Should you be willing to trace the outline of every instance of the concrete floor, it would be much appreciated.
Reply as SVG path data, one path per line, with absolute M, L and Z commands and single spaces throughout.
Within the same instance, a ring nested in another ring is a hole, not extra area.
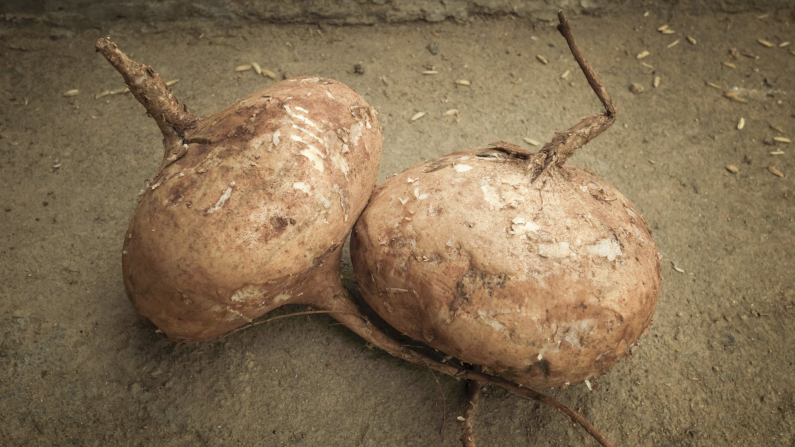
M 160 338 L 136 316 L 124 294 L 120 264 L 122 237 L 144 180 L 155 172 L 162 156 L 159 130 L 132 96 L 94 96 L 123 86 L 121 78 L 92 48 L 96 38 L 110 34 L 123 50 L 177 82 L 172 91 L 196 113 L 207 114 L 273 81 L 233 68 L 254 61 L 282 76 L 319 75 L 338 79 L 358 91 L 379 111 L 385 139 L 381 179 L 425 159 L 503 139 L 520 144 L 525 136 L 542 142 L 600 108 L 560 36 L 549 25 L 518 19 L 474 19 L 469 22 L 345 27 L 184 21 L 156 26 L 117 21 L 110 28 L 60 31 L 37 25 L 0 24 L 0 340 L 0 438 L 3 445 L 145 445 L 458 446 L 457 422 L 463 403 L 461 383 L 388 357 L 322 315 L 277 320 L 208 344 L 177 345 Z M 576 17 L 571 23 L 584 51 L 619 104 L 618 124 L 576 154 L 571 162 L 604 177 L 633 201 L 652 227 L 662 258 L 664 282 L 655 322 L 632 356 L 602 378 L 592 392 L 583 384 L 549 392 L 578 410 L 618 446 L 795 445 L 795 148 L 773 137 L 795 138 L 795 53 L 779 44 L 795 40 L 792 12 L 692 16 L 637 11 L 618 16 Z M 578 428 L 549 408 L 488 388 L 476 423 L 481 446 L 549 446 L 596 445 Z M 748 103 L 728 100 L 722 90 L 734 92 Z M 656 29 L 667 22 L 676 34 L 664 35 Z M 637 95 L 628 90 L 632 82 L 646 89 Z M 470 79 L 472 86 L 455 86 L 456 79 Z M 460 121 L 443 113 L 458 108 Z M 428 112 L 421 120 L 408 121 L 416 112 Z M 436 42 L 438 56 L 425 48 Z M 431 67 L 440 74 L 422 76 Z M 360 62 L 365 74 L 353 73 Z

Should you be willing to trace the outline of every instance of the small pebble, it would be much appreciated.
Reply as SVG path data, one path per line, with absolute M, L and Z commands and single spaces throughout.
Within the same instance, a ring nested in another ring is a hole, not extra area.
M 434 42 L 432 42 L 427 45 L 427 46 L 428 51 L 433 55 L 437 55 L 439 51 L 439 47 L 438 43 Z
M 365 73 L 365 69 L 361 63 L 358 63 L 354 65 L 354 73 L 357 74 L 361 75 Z
M 629 88 L 629 91 L 633 93 L 634 94 L 639 94 L 645 91 L 645 88 L 641 85 L 637 83 L 632 83 Z

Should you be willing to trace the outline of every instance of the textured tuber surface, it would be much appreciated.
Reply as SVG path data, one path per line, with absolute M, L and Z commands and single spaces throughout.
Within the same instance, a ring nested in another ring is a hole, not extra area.
M 172 340 L 195 341 L 214 338 L 283 305 L 293 303 L 324 304 L 341 291 L 338 275 L 320 274 L 338 268 L 341 245 L 364 206 L 375 182 L 380 161 L 382 138 L 375 111 L 359 95 L 340 82 L 316 77 L 296 78 L 273 84 L 212 115 L 198 118 L 188 113 L 152 69 L 130 60 L 106 39 L 99 39 L 96 47 L 123 75 L 131 91 L 155 119 L 164 136 L 165 153 L 163 164 L 147 187 L 130 222 L 123 248 L 123 272 L 126 291 L 139 314 L 149 319 Z M 326 285 L 329 276 L 336 280 Z
M 607 371 L 632 347 L 651 321 L 659 291 L 660 277 L 657 251 L 646 224 L 623 195 L 591 173 L 569 166 L 553 167 L 548 175 L 531 185 L 525 160 L 497 149 L 477 149 L 453 154 L 416 166 L 380 184 L 353 232 L 352 257 L 364 298 L 388 323 L 404 333 L 465 362 L 488 367 L 503 377 L 531 387 L 556 387 L 597 377 Z

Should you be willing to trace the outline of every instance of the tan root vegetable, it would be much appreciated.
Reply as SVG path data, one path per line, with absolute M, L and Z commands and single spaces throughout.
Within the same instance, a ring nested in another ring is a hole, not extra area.
M 626 355 L 649 326 L 658 300 L 661 279 L 658 253 L 646 222 L 619 191 L 592 173 L 564 163 L 569 155 L 608 128 L 615 120 L 615 106 L 588 63 L 583 59 L 561 12 L 559 29 L 607 112 L 587 118 L 565 132 L 560 132 L 537 153 L 531 153 L 510 143 L 494 143 L 491 148 L 465 150 L 417 165 L 379 185 L 354 229 L 351 252 L 356 276 L 366 302 L 389 324 L 405 334 L 466 363 L 478 365 L 500 377 L 528 387 L 560 387 L 599 377 Z
M 133 62 L 106 39 L 98 40 L 97 49 L 121 72 L 131 91 L 157 122 L 164 136 L 165 153 L 163 163 L 147 187 L 130 222 L 123 248 L 123 271 L 126 290 L 138 313 L 150 320 L 172 340 L 195 341 L 216 337 L 285 304 L 309 304 L 325 310 L 336 309 L 335 297 L 349 303 L 339 280 L 339 260 L 342 243 L 365 205 L 377 177 L 382 145 L 381 130 L 374 110 L 359 95 L 340 82 L 314 77 L 291 79 L 273 84 L 212 115 L 196 117 L 177 101 L 163 81 L 151 68 Z

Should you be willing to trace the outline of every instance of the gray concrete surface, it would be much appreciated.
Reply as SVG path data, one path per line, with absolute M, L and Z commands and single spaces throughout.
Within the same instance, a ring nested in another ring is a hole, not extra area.
M 0 3 L 0 13 L 10 20 L 38 21 L 61 26 L 99 26 L 122 19 L 146 22 L 171 22 L 199 18 L 244 20 L 277 23 L 318 23 L 347 25 L 420 21 L 436 22 L 446 20 L 466 21 L 475 16 L 512 16 L 542 20 L 554 20 L 555 13 L 562 8 L 572 13 L 601 14 L 615 14 L 628 9 L 650 9 L 662 14 L 679 13 L 701 15 L 717 12 L 733 13 L 781 9 L 791 5 L 790 0 L 518 0 L 341 0 L 252 1 L 248 0 L 126 0 L 97 1 L 88 0 L 6 0 Z
M 126 94 L 94 98 L 100 92 L 123 87 L 122 79 L 94 49 L 95 39 L 110 34 L 122 49 L 174 81 L 173 93 L 197 114 L 211 113 L 275 81 L 233 68 L 254 61 L 282 76 L 317 75 L 338 79 L 354 89 L 379 111 L 385 139 L 380 179 L 427 159 L 500 140 L 523 144 L 523 136 L 543 142 L 601 108 L 555 28 L 534 20 L 474 16 L 467 22 L 382 24 L 346 27 L 190 19 L 152 24 L 118 19 L 101 28 L 56 29 L 36 22 L 0 22 L 0 446 L 371 446 L 458 447 L 456 418 L 463 406 L 461 384 L 367 348 L 362 340 L 324 315 L 300 316 L 269 322 L 210 343 L 178 345 L 163 339 L 137 317 L 124 292 L 121 273 L 122 241 L 139 192 L 162 161 L 161 134 L 139 103 Z M 619 447 L 795 446 L 795 146 L 772 138 L 795 138 L 795 30 L 792 10 L 692 15 L 675 10 L 648 14 L 638 7 L 617 15 L 572 17 L 573 32 L 619 106 L 618 122 L 569 161 L 606 179 L 630 199 L 649 223 L 663 259 L 662 293 L 653 324 L 632 356 L 623 360 L 591 390 L 582 384 L 548 392 L 577 409 Z M 475 425 L 480 446 L 594 446 L 594 442 L 552 409 L 488 387 Z M 725 98 L 724 91 L 736 93 L 746 104 Z M 656 30 L 664 23 L 676 32 L 668 36 Z M 641 94 L 628 91 L 632 82 L 645 88 Z M 426 47 L 435 41 L 440 51 L 434 56 Z M 440 73 L 432 77 L 421 73 L 431 67 Z M 471 80 L 471 86 L 455 85 L 457 79 Z M 459 109 L 459 119 L 444 112 Z M 411 123 L 416 112 L 428 114 Z M 353 72 L 359 62 L 365 74 Z

